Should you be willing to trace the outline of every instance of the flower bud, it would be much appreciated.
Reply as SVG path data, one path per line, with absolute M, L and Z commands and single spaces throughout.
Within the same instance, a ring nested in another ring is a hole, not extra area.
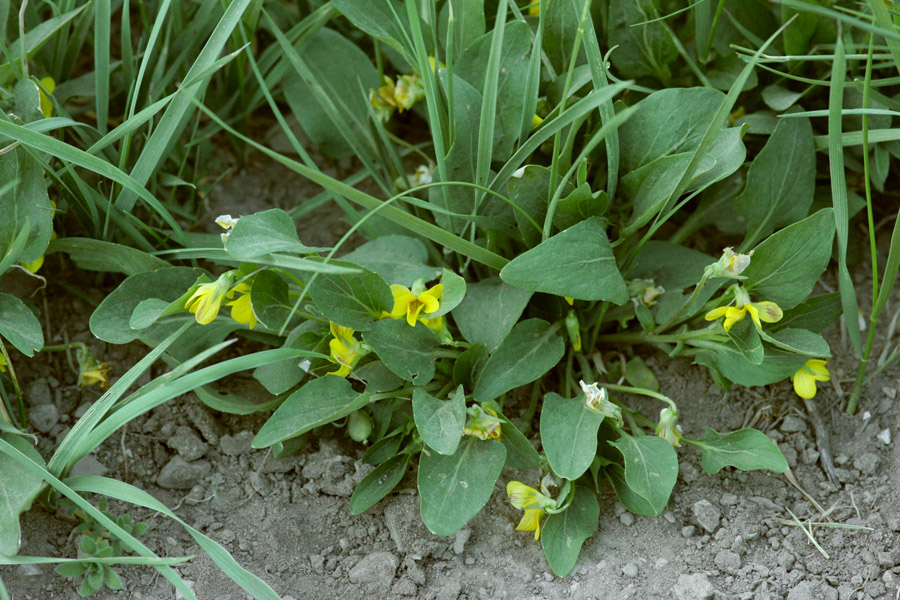
M 347 425 L 347 432 L 354 441 L 359 442 L 365 441 L 369 436 L 373 429 L 373 424 L 369 415 L 363 410 L 357 410 L 349 415 Z
M 585 407 L 594 412 L 599 413 L 606 417 L 615 420 L 618 426 L 622 427 L 624 423 L 620 407 L 612 402 L 608 399 L 608 393 L 605 388 L 601 388 L 595 383 L 588 385 L 584 381 L 580 381 L 580 385 L 585 395 Z
M 570 310 L 565 320 L 566 328 L 573 348 L 576 352 L 580 352 L 582 348 L 582 342 L 580 332 L 580 326 L 578 318 L 574 310 Z
M 659 420 L 656 429 L 656 435 L 668 440 L 674 447 L 679 447 L 682 436 L 682 431 L 681 426 L 677 424 L 678 418 L 678 411 L 670 407 L 666 407 L 661 410 Z

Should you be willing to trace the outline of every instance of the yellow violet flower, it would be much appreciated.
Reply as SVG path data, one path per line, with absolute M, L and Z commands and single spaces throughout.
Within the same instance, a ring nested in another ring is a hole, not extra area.
M 0 372 L 6 372 L 6 367 L 8 363 L 7 362 L 5 357 L 1 353 L 0 355 Z
M 388 315 L 393 318 L 400 318 L 405 316 L 408 324 L 414 326 L 422 313 L 429 314 L 436 312 L 439 308 L 443 287 L 440 283 L 433 286 L 427 290 L 423 290 L 424 284 L 420 279 L 413 284 L 412 290 L 402 285 L 394 284 L 390 286 L 394 300 L 394 307 Z
M 76 352 L 76 357 L 80 372 L 78 380 L 78 386 L 85 387 L 96 384 L 105 389 L 109 387 L 109 378 L 110 365 L 99 361 L 93 356 L 87 346 L 80 344 Z
M 250 294 L 251 288 L 249 284 L 242 282 L 233 287 L 225 296 L 231 298 L 236 293 L 241 294 L 237 298 L 226 303 L 226 306 L 231 306 L 231 316 L 236 322 L 249 325 L 249 329 L 253 329 L 258 321 L 252 309 Z
M 53 78 L 49 77 L 45 77 L 40 80 L 42 88 L 39 85 L 40 105 L 40 109 L 45 119 L 52 117 L 53 105 L 49 97 L 45 93 L 44 88 L 51 94 L 55 91 L 55 82 Z
M 230 271 L 221 275 L 215 282 L 199 284 L 195 291 L 185 304 L 185 309 L 194 314 L 197 322 L 203 325 L 211 323 L 217 316 L 223 301 L 231 286 L 233 272 Z
M 507 485 L 507 493 L 511 503 L 515 508 L 526 511 L 516 528 L 517 531 L 535 531 L 534 539 L 538 540 L 540 536 L 540 523 L 546 509 L 556 505 L 555 501 L 537 490 L 518 481 L 510 481 Z
M 816 381 L 830 381 L 830 374 L 826 366 L 826 361 L 819 359 L 809 359 L 791 378 L 795 392 L 802 398 L 811 399 L 815 396 L 817 390 Z
M 742 320 L 749 313 L 754 323 L 758 328 L 762 328 L 762 322 L 771 323 L 779 321 L 782 317 L 783 313 L 776 303 L 767 301 L 746 304 L 740 307 L 719 307 L 710 311 L 705 316 L 705 320 L 710 321 L 715 320 L 724 316 L 725 318 L 723 325 L 726 332 L 730 331 L 734 324 Z
M 750 265 L 754 251 L 744 254 L 735 253 L 731 247 L 725 247 L 723 251 L 722 255 L 718 261 L 706 267 L 704 273 L 704 277 L 709 278 L 724 277 L 734 279 L 747 279 L 740 274 Z
M 541 13 L 541 6 L 539 0 L 534 0 L 534 2 L 529 6 L 528 11 L 529 16 L 539 16 Z
M 334 362 L 339 365 L 339 370 L 327 373 L 346 378 L 360 358 L 364 355 L 361 351 L 359 342 L 355 341 L 353 329 L 341 326 L 331 322 L 330 325 L 330 330 L 333 337 L 329 342 L 330 354 Z

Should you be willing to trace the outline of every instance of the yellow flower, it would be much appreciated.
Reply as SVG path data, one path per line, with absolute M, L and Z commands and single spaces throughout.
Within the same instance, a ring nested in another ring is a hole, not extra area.
M 394 305 L 389 317 L 398 318 L 405 316 L 409 325 L 414 327 L 421 313 L 430 314 L 435 312 L 439 309 L 443 287 L 440 283 L 424 291 L 420 291 L 424 286 L 419 279 L 413 286 L 413 291 L 403 285 L 395 284 L 390 286 L 394 299 Z
M 422 82 L 417 76 L 404 75 L 399 77 L 393 91 L 393 98 L 396 105 L 401 112 L 409 109 L 418 101 L 424 98 L 424 88 Z
M 51 95 L 55 89 L 55 81 L 50 77 L 44 77 L 40 81 L 43 88 L 39 87 L 40 101 L 40 109 L 46 119 L 52 117 L 53 107 L 52 102 L 45 93 L 44 87 Z
M 111 366 L 107 363 L 102 363 L 96 359 L 85 345 L 79 344 L 76 354 L 80 374 L 78 380 L 78 386 L 85 387 L 96 384 L 105 389 L 109 387 L 109 382 L 108 377 Z
M 236 293 L 242 294 L 239 297 L 225 304 L 231 307 L 231 316 L 236 322 L 249 325 L 249 329 L 253 329 L 257 323 L 257 319 L 252 309 L 250 294 L 251 289 L 249 284 L 242 282 L 233 287 L 226 295 L 229 299 Z
M 327 373 L 341 377 L 346 377 L 358 361 L 364 355 L 360 350 L 360 345 L 355 339 L 353 335 L 354 331 L 349 328 L 341 326 L 331 322 L 330 327 L 331 334 L 335 337 L 329 341 L 330 354 L 334 362 L 339 365 L 339 370 Z
M 830 374 L 826 366 L 826 361 L 819 359 L 809 359 L 791 378 L 795 392 L 801 397 L 807 399 L 812 399 L 815 395 L 817 390 L 816 381 L 830 381 Z
M 195 291 L 185 304 L 185 309 L 194 314 L 197 322 L 203 325 L 211 323 L 217 316 L 223 300 L 225 299 L 231 285 L 232 277 L 232 272 L 227 272 L 220 276 L 215 282 L 199 284 Z
M 84 370 L 80 373 L 78 383 L 81 387 L 86 387 L 97 383 L 103 389 L 110 387 L 108 377 L 111 366 L 107 363 L 98 363 L 95 367 Z
M 524 510 L 524 515 L 515 529 L 519 531 L 535 531 L 534 539 L 538 540 L 540 536 L 540 522 L 546 509 L 556 505 L 555 501 L 537 490 L 517 481 L 510 481 L 507 485 L 507 492 L 511 503 L 515 508 Z
M 532 119 L 531 128 L 532 129 L 534 129 L 541 125 L 541 123 L 545 120 L 537 114 L 534 114 Z
M 21 266 L 26 269 L 32 273 L 36 273 L 42 266 L 44 262 L 44 256 L 42 255 L 36 260 L 30 263 L 20 263 L 20 267 Z
M 529 16 L 539 16 L 541 13 L 541 6 L 539 0 L 533 0 L 533 3 L 529 6 L 528 11 Z
M 762 322 L 771 323 L 779 321 L 782 317 L 783 313 L 776 303 L 769 301 L 762 302 L 751 302 L 739 307 L 733 307 L 729 306 L 716 308 L 710 311 L 705 316 L 705 320 L 710 321 L 715 320 L 724 316 L 725 318 L 723 325 L 726 332 L 730 331 L 734 324 L 744 319 L 748 312 L 757 328 L 762 328 Z
M 5 357 L 1 353 L 0 355 L 0 372 L 6 372 L 6 367 L 8 363 L 7 362 Z

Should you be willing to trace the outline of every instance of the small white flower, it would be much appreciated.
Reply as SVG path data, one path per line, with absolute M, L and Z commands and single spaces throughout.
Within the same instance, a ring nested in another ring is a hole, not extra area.
M 595 383 L 588 385 L 582 380 L 580 385 L 585 395 L 585 405 L 587 409 L 615 420 L 620 427 L 623 425 L 623 420 L 620 407 L 608 400 L 608 393 L 606 389 L 600 387 Z
M 239 218 L 233 218 L 229 213 L 216 218 L 215 223 L 226 230 L 221 236 L 223 244 L 226 242 L 233 228 L 238 222 Z
M 512 176 L 510 177 L 519 178 L 523 177 L 525 173 L 526 167 L 522 167 L 513 172 Z
M 416 170 L 414 174 L 410 179 L 413 186 L 423 185 L 432 183 L 434 167 L 432 166 L 420 165 Z

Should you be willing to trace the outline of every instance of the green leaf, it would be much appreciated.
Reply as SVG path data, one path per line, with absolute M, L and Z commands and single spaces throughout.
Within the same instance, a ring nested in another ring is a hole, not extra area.
M 694 151 L 699 145 L 715 114 L 725 97 L 721 91 L 705 88 L 667 88 L 651 94 L 637 104 L 638 109 L 619 129 L 623 173 L 627 174 L 663 156 Z
M 375 323 L 373 327 L 363 335 L 363 339 L 375 352 L 388 369 L 403 379 L 418 385 L 426 385 L 434 376 L 435 351 L 440 344 L 434 333 L 426 326 L 420 323 L 415 326 L 409 326 L 405 319 L 386 319 Z
M 635 356 L 628 361 L 625 374 L 626 381 L 631 385 L 635 387 L 647 389 L 655 392 L 659 392 L 659 383 L 656 377 L 640 356 Z
M 387 283 L 376 273 L 364 269 L 362 273 L 351 275 L 331 275 L 319 274 L 309 286 L 308 291 L 315 304 L 328 320 L 357 331 L 366 331 L 372 326 L 376 319 L 380 319 L 383 312 L 390 312 L 393 307 L 393 296 Z M 333 263 L 351 267 L 348 263 Z
M 202 272 L 188 267 L 169 267 L 155 271 L 140 273 L 128 277 L 97 306 L 90 319 L 90 329 L 95 336 L 109 343 L 120 344 L 131 342 L 146 334 L 148 329 L 138 330 L 131 328 L 131 316 L 140 303 L 149 298 L 156 298 L 170 303 L 182 297 L 188 289 L 192 287 Z
M 67 237 L 51 241 L 47 249 L 47 254 L 59 251 L 67 253 L 80 269 L 105 272 L 119 272 L 129 276 L 170 266 L 166 261 L 137 249 L 119 244 L 89 238 Z
M 659 514 L 649 501 L 636 493 L 633 489 L 628 486 L 625 476 L 624 468 L 618 464 L 610 464 L 604 469 L 604 473 L 615 492 L 619 500 L 626 509 L 633 513 L 649 517 L 653 517 Z
M 17 349 L 28 357 L 33 356 L 35 351 L 40 351 L 44 344 L 41 324 L 29 308 L 18 298 L 9 294 L 0 294 L 0 335 L 7 340 Z
M 638 495 L 645 499 L 655 512 L 654 516 L 661 514 L 667 504 L 678 475 L 678 460 L 674 449 L 669 441 L 657 436 L 646 436 L 634 437 L 624 433 L 618 440 L 611 442 L 622 454 L 625 460 L 625 477 L 627 485 Z
M 607 300 L 617 304 L 624 304 L 628 298 L 624 279 L 619 271 L 605 230 L 604 221 L 598 217 L 592 217 L 551 237 L 534 248 L 515 258 L 500 271 L 501 278 L 510 285 L 528 290 L 542 292 L 584 300 Z
M 809 295 L 818 279 L 825 269 L 831 257 L 834 232 L 833 209 L 822 209 L 809 217 L 789 226 L 770 236 L 755 248 L 752 262 L 742 274 L 747 278 L 743 286 L 760 300 L 768 300 L 776 303 L 784 310 L 792 308 L 800 303 Z
M 727 334 L 730 339 L 748 362 L 754 365 L 758 365 L 764 360 L 764 349 L 755 325 L 748 315 L 743 320 L 735 324 Z
M 481 36 L 485 29 L 485 21 L 484 0 L 449 0 L 441 9 L 439 24 L 439 37 L 446 40 L 448 35 L 448 26 L 449 14 L 451 7 L 454 15 L 453 46 L 457 52 L 464 52 L 472 41 Z
M 816 162 L 812 128 L 808 117 L 781 119 L 766 144 L 750 165 L 745 189 L 734 201 L 735 210 L 746 217 L 748 233 L 743 246 L 749 248 L 776 229 L 795 222 L 807 216 L 814 195 L 816 168 Z
M 494 399 L 508 391 L 536 380 L 558 363 L 565 353 L 565 343 L 555 327 L 540 319 L 530 319 L 518 323 L 489 358 L 476 383 L 473 396 L 478 403 Z
M 339 11 L 358 28 L 401 52 L 406 50 L 402 42 L 409 38 L 409 23 L 406 12 L 402 5 L 395 0 L 383 0 L 373 3 L 368 0 L 337 0 L 332 2 L 334 6 Z
M 504 24 L 503 43 L 499 60 L 499 76 L 497 82 L 497 98 L 496 119 L 493 137 L 492 159 L 496 161 L 504 161 L 511 155 L 519 132 L 525 100 L 525 89 L 528 67 L 528 56 L 532 42 L 532 33 L 528 25 L 523 21 L 511 21 Z M 473 42 L 453 67 L 454 73 L 472 85 L 476 90 L 483 89 L 490 51 L 493 33 L 489 32 Z
M 389 284 L 399 284 L 410 288 L 418 278 L 428 282 L 439 274 L 439 270 L 427 264 L 428 252 L 424 243 L 417 238 L 401 235 L 386 235 L 366 243 L 349 253 L 341 257 L 341 260 L 359 265 L 378 274 Z
M 443 455 L 453 455 L 456 451 L 463 433 L 466 420 L 466 409 L 465 396 L 461 384 L 448 400 L 443 400 L 433 397 L 421 388 L 416 388 L 413 393 L 412 402 L 415 424 L 422 439 L 430 448 Z
M 406 473 L 410 458 L 408 454 L 394 455 L 385 461 L 363 478 L 354 491 L 350 499 L 349 505 L 351 515 L 359 515 L 378 502 L 393 490 L 400 482 Z
M 230 233 L 224 246 L 227 253 L 240 260 L 250 260 L 274 252 L 285 252 L 301 254 L 307 254 L 323 250 L 324 249 L 308 247 L 301 243 L 293 219 L 282 209 L 272 209 L 241 217 Z
M 281 398 L 272 398 L 267 401 L 260 402 L 226 390 L 219 390 L 211 385 L 196 387 L 193 392 L 203 404 L 214 410 L 228 414 L 247 415 L 259 412 L 267 412 L 278 407 L 282 400 Z M 288 359 L 296 365 L 298 358 Z
M 466 291 L 466 284 L 465 279 L 452 271 L 445 268 L 442 270 L 441 279 L 443 290 L 438 310 L 433 313 L 429 313 L 425 315 L 430 319 L 447 314 L 459 305 L 465 297 Z
M 548 516 L 541 531 L 541 544 L 549 565 L 557 576 L 564 577 L 575 567 L 583 542 L 596 532 L 599 525 L 599 505 L 596 495 L 588 488 L 576 485 L 573 501 L 565 511 Z
M 30 226 L 26 243 L 17 260 L 23 263 L 32 263 L 43 255 L 49 243 L 53 228 L 52 224 L 53 210 L 48 194 L 42 167 L 38 161 L 22 148 L 15 148 L 0 155 L 0 186 L 4 186 L 8 182 L 13 182 L 13 186 L 0 193 L 0 239 L 0 255 L 5 254 L 27 221 Z
M 372 393 L 380 393 L 397 389 L 403 385 L 403 380 L 397 376 L 382 363 L 378 361 L 372 361 L 354 369 L 354 376 L 365 381 L 366 385 L 366 390 Z
M 499 345 L 515 325 L 532 295 L 532 292 L 509 286 L 496 276 L 468 285 L 466 296 L 454 312 L 454 319 L 463 337 L 472 344 L 483 343 L 490 353 Z
M 552 392 L 545 395 L 540 420 L 540 436 L 544 451 L 551 467 L 556 474 L 567 479 L 574 480 L 581 476 L 591 464 L 597 451 L 597 433 L 604 418 L 601 414 L 590 410 L 586 407 L 583 393 L 570 400 Z
M 753 365 L 739 353 L 723 347 L 718 350 L 718 368 L 724 376 L 733 382 L 746 387 L 768 385 L 782 380 L 792 375 L 804 364 L 808 357 L 776 348 L 771 347 L 765 348 L 765 356 L 761 364 Z
M 831 356 L 830 348 L 826 340 L 820 335 L 804 329 L 792 328 L 785 328 L 769 334 L 762 330 L 761 335 L 763 339 L 781 349 L 810 357 L 819 357 L 826 358 Z
M 366 54 L 356 45 L 337 32 L 323 27 L 298 49 L 315 82 L 309 81 L 298 72 L 291 73 L 284 79 L 284 94 L 293 114 L 311 141 L 325 154 L 339 158 L 351 156 L 354 150 L 343 136 L 340 129 L 333 119 L 341 118 L 355 137 L 363 138 L 371 135 L 368 125 L 368 94 L 370 90 L 379 88 L 381 84 L 377 71 Z M 319 93 L 327 95 L 337 114 L 331 115 L 318 101 L 312 85 L 320 87 Z
M 276 271 L 267 269 L 256 274 L 253 279 L 250 291 L 250 299 L 252 311 L 262 325 L 277 331 L 288 318 L 292 310 L 292 303 L 289 297 L 289 288 L 287 283 Z
M 253 448 L 264 448 L 286 439 L 298 436 L 319 426 L 333 422 L 368 404 L 369 394 L 356 392 L 348 381 L 341 377 L 327 375 L 311 381 L 289 396 L 262 427 L 252 442 Z
M 557 73 L 565 73 L 570 65 L 570 57 L 573 50 L 577 51 L 576 66 L 586 62 L 585 52 L 582 47 L 575 48 L 575 44 L 582 4 L 571 0 L 544 2 L 544 13 L 540 16 L 543 22 L 544 32 L 543 48 L 550 62 Z
M 514 425 L 506 419 L 501 425 L 501 440 L 507 451 L 505 466 L 517 469 L 526 469 L 537 468 L 540 464 L 540 456 L 526 436 Z
M 550 168 L 537 165 L 528 165 L 507 180 L 508 193 L 510 202 L 520 208 L 513 213 L 523 240 L 528 247 L 534 247 L 542 241 L 542 231 L 534 226 L 531 220 L 542 224 L 545 218 L 551 192 Z M 572 194 L 575 188 L 567 181 L 563 188 L 563 194 L 567 197 Z M 557 177 L 551 188 L 555 189 L 559 184 L 561 178 Z M 530 221 L 525 215 L 532 217 Z M 560 210 L 559 204 L 557 210 Z
M 611 53 L 611 59 L 617 73 L 622 77 L 632 79 L 644 77 L 653 77 L 666 85 L 671 85 L 671 72 L 668 65 L 677 58 L 678 52 L 672 39 L 661 22 L 651 22 L 657 15 L 653 0 L 632 0 L 625 2 L 615 2 L 610 4 L 609 13 L 610 22 L 608 26 L 609 38 L 608 43 L 610 48 L 618 46 L 617 50 Z
M 66 577 L 77 577 L 82 575 L 88 568 L 88 563 L 75 561 L 70 562 L 65 562 L 57 566 L 55 570 L 57 574 Z
M 270 363 L 256 368 L 253 372 L 253 378 L 260 382 L 269 393 L 276 395 L 284 393 L 299 383 L 304 378 L 306 374 L 299 366 L 299 362 L 296 358 L 292 358 Z
M 467 389 L 473 389 L 478 376 L 486 363 L 488 358 L 488 354 L 485 345 L 480 343 L 475 343 L 459 355 L 455 361 L 453 367 L 453 382 L 457 385 L 462 385 Z
M 4 453 L 0 453 L 0 512 L 0 556 L 14 556 L 18 553 L 20 536 L 19 514 L 27 509 L 43 487 L 43 478 L 21 465 L 18 461 Z M 0 438 L 17 449 L 39 465 L 44 466 L 43 459 L 33 446 L 21 436 L 5 433 Z
M 784 311 L 783 318 L 777 323 L 772 325 L 773 329 L 780 329 L 789 327 L 805 329 L 818 333 L 839 319 L 842 311 L 839 292 L 834 292 L 807 298 L 804 302 L 789 310 Z
M 715 474 L 726 466 L 732 466 L 742 470 L 768 469 L 780 473 L 785 472 L 788 468 L 788 463 L 776 444 L 764 434 L 758 430 L 746 428 L 726 434 L 720 434 L 708 426 L 703 437 L 695 442 L 702 450 L 702 460 L 701 465 L 706 473 Z
M 714 263 L 717 259 L 698 251 L 678 244 L 657 240 L 651 240 L 644 245 L 637 254 L 630 270 L 629 277 L 652 280 L 667 290 L 682 289 L 696 284 L 702 276 L 706 266 Z
M 87 5 L 83 5 L 75 9 L 63 14 L 41 21 L 33 27 L 29 27 L 24 37 L 24 48 L 26 56 L 30 58 L 50 39 L 85 9 Z M 4 60 L 0 65 L 0 85 L 6 85 L 9 81 L 20 68 L 22 59 L 23 40 L 19 38 L 13 42 L 6 38 L 5 42 L 10 51 L 6 58 L 12 58 L 12 60 Z M 6 29 L 1 30 L 5 37 Z M 3 28 L 8 24 L 4 20 Z
M 493 491 L 495 483 L 505 463 L 506 451 L 502 443 L 494 440 L 483 441 L 473 437 L 466 437 L 452 456 L 446 456 L 423 449 L 420 460 L 417 483 L 420 499 L 420 511 L 423 523 L 433 534 L 445 536 L 454 534 L 479 512 L 489 499 Z

